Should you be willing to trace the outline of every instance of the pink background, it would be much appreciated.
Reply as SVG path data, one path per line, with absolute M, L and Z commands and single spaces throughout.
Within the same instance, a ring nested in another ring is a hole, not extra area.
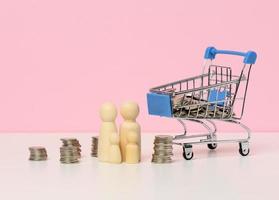
M 279 131 L 278 114 L 278 68 L 277 64 L 279 40 L 279 14 L 277 1 L 236 0 L 232 1 L 216 0 L 207 1 L 159 0 L 81 0 L 77 1 L 69 0 L 11 0 L 7 1 L 1 0 L 0 5 L 0 127 L 1 132 L 12 131 L 97 131 L 99 126 L 98 108 L 103 101 L 112 99 L 118 106 L 123 100 L 130 99 L 137 101 L 141 108 L 141 114 L 138 120 L 141 124 L 144 131 L 153 131 L 157 132 L 181 130 L 178 124 L 168 119 L 148 116 L 146 106 L 146 93 L 150 87 L 195 75 L 200 73 L 204 50 L 209 44 L 221 49 L 254 50 L 259 54 L 257 63 L 253 68 L 247 102 L 246 112 L 243 121 L 255 131 Z M 222 131 L 239 130 L 226 125 Z

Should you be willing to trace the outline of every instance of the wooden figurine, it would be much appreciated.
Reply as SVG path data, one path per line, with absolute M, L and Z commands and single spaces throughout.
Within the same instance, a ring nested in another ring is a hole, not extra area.
M 100 109 L 100 117 L 102 121 L 99 134 L 98 149 L 98 160 L 104 162 L 109 162 L 109 157 L 110 141 L 110 137 L 111 133 L 115 133 L 117 132 L 117 128 L 115 122 L 115 121 L 117 114 L 117 110 L 114 104 L 110 102 L 109 102 L 102 104 L 102 105 Z
M 119 143 L 119 137 L 117 133 L 111 133 L 110 135 L 110 139 L 109 156 L 109 163 L 113 163 L 118 164 L 122 162 L 121 153 Z
M 139 159 L 141 156 L 141 139 L 140 135 L 141 131 L 140 125 L 136 122 L 136 119 L 139 114 L 139 107 L 137 103 L 131 101 L 127 101 L 122 104 L 120 108 L 120 112 L 124 120 L 124 121 L 120 126 L 120 145 L 122 157 L 122 160 L 125 161 L 126 157 L 126 156 L 127 134 L 130 132 L 134 132 L 138 135 L 136 143 L 138 144 L 139 148 Z
M 128 132 L 127 137 L 126 154 L 125 162 L 131 164 L 139 163 L 140 161 L 140 149 L 138 144 L 136 143 L 139 141 L 138 136 L 139 138 L 139 134 L 135 132 L 131 131 L 133 132 Z

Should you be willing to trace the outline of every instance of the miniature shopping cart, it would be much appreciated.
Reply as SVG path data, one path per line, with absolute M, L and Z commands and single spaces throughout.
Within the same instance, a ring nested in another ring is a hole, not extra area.
M 193 158 L 192 144 L 207 144 L 209 149 L 216 149 L 217 143 L 234 142 L 239 143 L 239 153 L 243 156 L 249 155 L 249 146 L 250 132 L 249 128 L 240 122 L 244 112 L 245 102 L 251 67 L 255 63 L 257 56 L 255 52 L 249 51 L 245 53 L 236 51 L 222 50 L 218 50 L 213 47 L 208 47 L 205 52 L 204 56 L 205 60 L 201 75 L 151 88 L 147 95 L 148 109 L 149 114 L 173 118 L 177 119 L 184 129 L 184 134 L 173 136 L 173 144 L 181 145 L 183 148 L 183 156 L 187 161 Z M 218 120 L 236 124 L 242 127 L 248 135 L 244 138 L 218 140 L 216 135 L 217 129 L 214 120 Z M 231 68 L 227 66 L 223 66 L 212 64 L 217 54 L 226 54 L 244 57 L 242 69 L 238 75 L 233 74 Z M 186 130 L 186 126 L 184 122 L 186 120 L 198 123 L 202 125 L 207 129 L 208 133 L 204 134 L 188 135 Z

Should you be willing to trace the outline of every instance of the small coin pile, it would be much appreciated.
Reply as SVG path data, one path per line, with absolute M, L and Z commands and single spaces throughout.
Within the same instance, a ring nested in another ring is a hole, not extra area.
M 77 163 L 81 157 L 81 150 L 80 148 L 81 146 L 79 142 L 76 138 L 62 138 L 61 140 L 63 143 L 62 147 L 60 147 L 60 162 L 66 164 Z
M 182 95 L 183 96 L 179 95 L 174 98 L 173 103 L 173 113 L 175 117 L 186 118 L 223 118 L 228 118 L 232 116 L 230 115 L 234 115 L 231 110 L 230 107 L 226 106 L 220 106 L 216 103 L 213 103 L 194 97 Z
M 157 135 L 156 137 L 155 135 L 154 146 L 154 152 L 152 155 L 152 162 L 155 163 L 171 163 L 172 161 L 171 156 L 172 158 L 173 152 L 172 141 L 173 137 L 168 135 Z
M 47 152 L 45 148 L 40 146 L 32 146 L 34 147 L 29 147 L 30 155 L 29 160 L 36 161 L 40 161 L 47 160 Z
M 92 137 L 91 153 L 92 158 L 93 157 L 97 157 L 98 151 L 98 137 Z

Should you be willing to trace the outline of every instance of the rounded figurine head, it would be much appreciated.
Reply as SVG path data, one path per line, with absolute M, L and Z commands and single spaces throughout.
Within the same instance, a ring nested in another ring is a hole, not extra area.
M 119 144 L 119 137 L 117 133 L 112 133 L 111 132 L 110 137 L 109 139 L 111 144 Z
M 117 111 L 116 107 L 113 103 L 109 102 L 107 102 L 103 104 L 102 105 L 100 109 L 100 116 L 102 120 L 102 121 L 107 122 L 111 122 L 115 121 L 117 115 Z
M 132 101 L 127 101 L 122 104 L 120 108 L 120 112 L 122 116 L 125 120 L 136 120 L 136 119 L 139 114 L 139 108 L 138 104 Z
M 136 132 L 132 131 L 130 132 L 128 132 L 126 137 L 127 137 L 128 144 L 129 143 L 137 143 L 138 141 L 138 134 Z

